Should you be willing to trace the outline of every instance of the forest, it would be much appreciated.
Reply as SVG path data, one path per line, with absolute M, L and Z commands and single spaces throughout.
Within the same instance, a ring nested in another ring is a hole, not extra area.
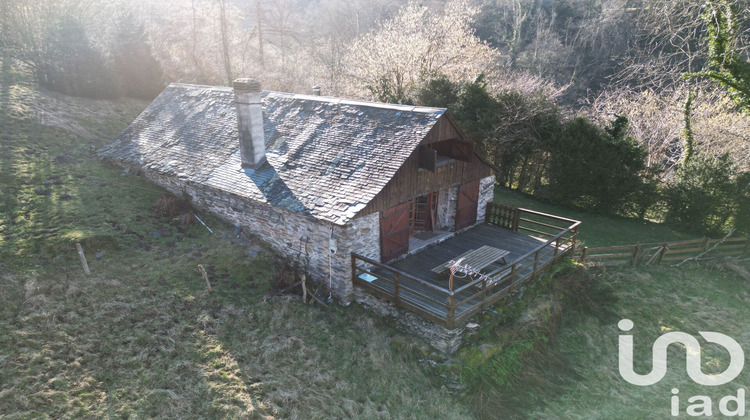
M 0 54 L 31 70 L 37 83 L 46 89 L 72 95 L 95 98 L 132 97 L 152 100 L 168 82 L 227 85 L 236 77 L 255 77 L 267 89 L 311 94 L 313 86 L 320 86 L 324 95 L 407 104 L 446 107 L 496 171 L 498 184 L 550 201 L 605 214 L 664 221 L 688 232 L 711 235 L 734 230 L 750 233 L 750 3 L 746 0 L 431 0 L 165 0 L 6 0 L 0 4 Z

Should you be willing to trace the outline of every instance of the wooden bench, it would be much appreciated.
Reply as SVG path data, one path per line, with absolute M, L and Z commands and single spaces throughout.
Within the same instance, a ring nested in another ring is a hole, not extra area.
M 494 263 L 499 261 L 503 264 L 507 264 L 506 256 L 509 254 L 509 251 L 500 249 L 485 245 L 475 250 L 470 250 L 452 259 L 439 265 L 431 270 L 432 271 L 439 274 L 450 268 L 451 261 L 458 261 L 462 258 L 461 265 L 467 265 L 479 271 Z

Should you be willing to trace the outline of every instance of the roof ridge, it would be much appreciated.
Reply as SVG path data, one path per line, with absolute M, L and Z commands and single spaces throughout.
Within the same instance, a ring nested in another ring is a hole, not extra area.
M 399 111 L 427 113 L 442 114 L 446 112 L 447 108 L 430 107 L 411 105 L 397 104 L 369 101 L 354 99 L 303 94 L 272 91 L 263 91 L 275 97 L 283 97 L 291 99 L 297 99 L 324 102 L 335 104 L 359 106 L 394 110 Z
M 333 104 L 359 106 L 373 108 L 387 109 L 399 111 L 424 113 L 441 114 L 446 113 L 446 108 L 418 106 L 414 105 L 395 104 L 337 97 L 322 96 L 287 92 L 264 90 L 263 92 L 265 97 L 269 96 L 303 100 L 323 102 Z M 172 87 L 188 89 L 192 88 L 199 89 L 206 89 L 223 92 L 232 92 L 233 88 L 226 86 L 217 86 L 196 84 L 172 82 L 168 87 Z

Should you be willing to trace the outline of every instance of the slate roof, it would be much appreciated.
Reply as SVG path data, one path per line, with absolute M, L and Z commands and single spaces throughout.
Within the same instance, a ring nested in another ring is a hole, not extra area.
M 333 98 L 264 91 L 262 95 L 267 162 L 256 170 L 241 169 L 234 95 L 231 88 L 178 84 L 170 84 L 147 109 L 110 144 L 100 150 L 100 155 L 141 167 L 145 170 L 172 176 L 326 221 L 342 225 L 349 221 L 378 194 L 443 114 L 445 109 L 373 103 Z

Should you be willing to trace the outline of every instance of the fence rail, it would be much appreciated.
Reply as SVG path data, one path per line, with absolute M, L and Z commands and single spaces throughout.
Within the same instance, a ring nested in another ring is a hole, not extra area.
M 611 265 L 625 264 L 636 265 L 643 265 L 669 263 L 680 261 L 697 256 L 704 253 L 715 256 L 737 256 L 750 253 L 750 236 L 746 237 L 717 239 L 702 238 L 698 239 L 657 243 L 644 243 L 633 245 L 615 246 L 591 248 L 585 247 L 578 250 L 574 253 L 574 258 L 581 262 L 590 262 Z
M 355 253 L 351 253 L 351 267 L 353 284 L 393 303 L 452 329 L 478 312 L 491 306 L 536 277 L 554 262 L 567 253 L 575 250 L 579 221 L 524 209 L 488 204 L 485 223 L 520 231 L 527 231 L 548 239 L 536 248 L 504 266 L 454 290 L 446 289 Z

